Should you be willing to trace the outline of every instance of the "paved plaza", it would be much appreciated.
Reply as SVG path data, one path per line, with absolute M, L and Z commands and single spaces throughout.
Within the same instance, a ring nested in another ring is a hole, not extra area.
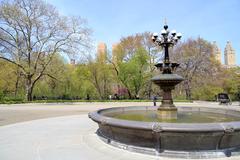
M 150 102 L 138 103 L 140 102 L 108 102 L 104 103 L 92 102 L 85 103 L 87 102 L 81 102 L 79 103 L 50 103 L 42 104 L 36 103 L 38 104 L 16 104 L 10 105 L 0 104 L 0 126 L 14 123 L 32 120 L 45 118 L 61 116 L 74 115 L 78 115 L 87 114 L 87 113 L 98 109 L 105 108 L 113 107 L 132 106 L 142 106 L 146 105 L 149 106 L 153 104 Z
M 149 102 L 145 103 L 133 102 L 121 102 L 117 103 L 84 103 L 62 104 L 29 104 L 7 105 L 0 105 L 0 160 L 97 160 L 146 160 L 144 159 L 153 160 L 162 160 L 173 159 L 171 158 L 159 157 L 130 152 L 125 150 L 113 147 L 102 142 L 95 133 L 97 129 L 97 124 L 92 121 L 87 117 L 87 113 L 102 108 L 125 106 L 140 106 L 153 105 Z M 195 102 L 193 103 L 177 103 L 177 106 L 190 106 L 215 107 L 219 108 L 224 107 L 240 110 L 238 103 L 234 103 L 230 106 L 219 105 L 214 102 Z M 235 156 L 228 158 L 218 158 L 219 160 L 223 159 L 232 160 L 239 160 L 240 157 Z

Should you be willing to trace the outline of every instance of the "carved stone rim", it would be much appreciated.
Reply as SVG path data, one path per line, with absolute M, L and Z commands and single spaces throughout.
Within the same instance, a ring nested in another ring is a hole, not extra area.
M 157 122 L 142 122 L 138 121 L 122 120 L 105 116 L 104 115 L 105 112 L 109 112 L 120 111 L 124 108 L 125 111 L 138 110 L 157 110 L 158 107 L 144 107 L 140 106 L 142 107 L 121 107 L 105 109 L 101 109 L 97 111 L 89 113 L 89 117 L 94 121 L 98 123 L 104 125 L 108 124 L 106 125 L 116 126 L 124 128 L 141 129 L 148 130 L 152 131 L 152 126 Z M 220 131 L 225 132 L 236 131 L 240 131 L 240 121 L 234 121 L 236 122 L 231 122 L 209 123 L 158 123 L 161 127 L 163 131 L 180 132 L 178 131 L 191 132 L 215 132 Z M 239 115 L 240 117 L 240 111 L 231 110 L 227 109 L 207 108 L 205 107 L 201 108 L 201 107 L 177 107 L 181 112 L 182 108 L 185 112 L 187 108 L 189 109 L 187 110 L 195 111 L 212 112 L 216 113 L 218 111 L 223 111 L 230 115 L 230 111 L 235 112 L 235 116 Z

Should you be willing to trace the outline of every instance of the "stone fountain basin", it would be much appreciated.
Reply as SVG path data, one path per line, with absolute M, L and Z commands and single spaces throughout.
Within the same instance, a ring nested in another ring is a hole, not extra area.
M 238 150 L 240 147 L 240 121 L 229 122 L 213 123 L 170 123 L 150 122 L 146 122 L 123 120 L 113 118 L 106 116 L 108 113 L 119 112 L 146 110 L 156 110 L 157 112 L 157 107 L 121 107 L 117 108 L 101 109 L 97 111 L 89 113 L 89 117 L 94 121 L 98 123 L 99 127 L 97 133 L 101 136 L 107 139 L 109 143 L 113 141 L 128 145 L 133 146 L 148 148 L 153 148 L 160 152 L 165 150 L 182 151 L 218 151 Z M 231 116 L 240 117 L 240 112 L 234 110 L 213 108 L 199 107 L 178 107 L 178 111 L 204 112 L 224 114 Z

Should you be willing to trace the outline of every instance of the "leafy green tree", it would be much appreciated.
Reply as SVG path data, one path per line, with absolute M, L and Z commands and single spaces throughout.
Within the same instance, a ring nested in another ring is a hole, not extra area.
M 88 70 L 87 78 L 92 84 L 95 88 L 101 100 L 102 99 L 107 99 L 109 94 L 111 94 L 111 81 L 112 73 L 111 75 L 110 65 L 108 64 L 104 61 L 97 59 L 98 60 L 89 59 L 89 61 L 87 65 L 86 66 Z
M 130 36 L 122 38 L 119 43 L 114 49 L 112 54 L 112 58 L 109 58 L 114 70 L 115 74 L 115 80 L 127 89 L 129 98 L 133 98 L 134 96 L 138 96 L 140 92 L 144 96 L 145 94 L 149 98 L 151 97 L 153 90 L 152 88 L 154 87 L 150 79 L 154 74 L 155 69 L 155 65 L 161 56 L 160 48 L 156 47 L 152 42 L 151 35 L 148 31 L 143 33 Z M 140 60 L 138 57 L 138 55 L 142 56 Z M 139 73 L 142 73 L 141 77 Z
M 7 61 L 0 60 L 0 65 L 2 69 L 0 71 L 0 91 L 1 91 L 3 95 L 13 95 L 13 94 L 15 91 L 15 84 L 17 77 L 15 73 L 16 69 L 16 67 L 15 66 L 11 64 L 6 62 Z
M 127 88 L 128 92 L 128 95 L 130 99 L 134 97 L 138 97 L 139 95 L 139 93 L 146 81 L 147 74 L 146 74 L 148 67 L 148 61 L 149 57 L 146 50 L 143 48 L 138 48 L 128 60 L 129 61 L 118 61 L 113 65 L 116 75 L 118 81 L 122 83 L 123 86 Z M 118 53 L 121 55 L 125 53 Z
M 75 82 L 79 88 L 78 91 L 78 92 L 82 98 L 86 99 L 88 94 L 90 99 L 99 97 L 99 93 L 97 91 L 95 86 L 94 85 L 92 80 L 90 80 L 91 76 L 91 72 L 90 72 L 88 64 L 79 64 L 77 67 L 75 72 L 74 75 Z
M 195 85 L 193 91 L 193 95 L 194 99 L 209 100 L 215 100 L 215 96 L 219 93 L 224 92 L 230 95 L 230 96 L 233 100 L 237 99 L 237 95 L 240 82 L 240 78 L 239 73 L 238 75 L 239 69 L 237 68 L 225 68 L 223 67 L 225 66 L 221 67 L 219 71 L 212 75 L 207 77 L 202 78 L 202 83 L 199 85 Z
M 223 71 L 219 76 L 219 78 L 220 84 L 224 91 L 225 92 L 231 95 L 231 96 L 235 101 L 237 98 L 237 94 L 239 93 L 240 85 L 240 68 L 238 67 L 236 68 L 229 68 L 223 69 Z
M 68 66 L 61 55 L 57 54 L 56 53 L 52 60 L 49 64 L 49 67 L 45 70 L 45 74 L 46 76 L 41 77 L 39 81 L 37 82 L 35 87 L 33 91 L 33 95 L 41 97 L 42 96 L 54 97 L 62 95 L 63 93 L 59 91 L 59 87 L 63 85 L 62 83 L 64 83 L 65 77 L 70 77 L 65 74 L 70 72 L 70 69 L 68 69 Z

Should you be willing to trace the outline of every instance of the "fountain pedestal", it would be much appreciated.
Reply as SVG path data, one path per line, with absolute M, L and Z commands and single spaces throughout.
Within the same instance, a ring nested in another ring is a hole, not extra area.
M 159 118 L 164 119 L 177 119 L 177 109 L 175 105 L 173 104 L 172 93 L 171 93 L 175 86 L 185 79 L 182 78 L 182 77 L 176 74 L 161 74 L 152 78 L 152 81 L 161 88 L 163 92 L 162 101 L 161 105 L 159 106 L 158 111 Z

